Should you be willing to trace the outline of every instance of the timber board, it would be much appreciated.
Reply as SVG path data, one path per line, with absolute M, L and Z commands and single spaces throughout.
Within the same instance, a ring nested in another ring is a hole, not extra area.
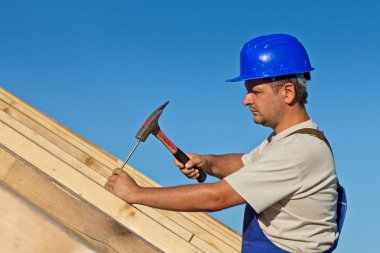
M 50 118 L 2 89 L 0 89 L 0 97 L 2 101 L 0 103 L 0 109 L 33 131 L 28 130 L 33 141 L 44 147 L 49 147 L 49 152 L 55 152 L 55 156 L 64 160 L 67 164 L 76 169 L 102 186 L 113 168 L 120 166 L 122 162 L 69 130 Z M 187 240 L 190 238 L 194 244 L 199 245 L 208 244 L 222 252 L 238 252 L 240 249 L 241 238 L 238 234 L 206 214 L 200 213 L 180 213 L 168 211 L 151 209 L 150 208 L 136 205 L 137 208 L 159 222 L 163 225 Z M 159 185 L 132 168 L 127 168 L 131 175 L 140 185 L 158 187 Z M 53 143 L 46 146 L 45 145 L 46 141 Z M 45 142 L 37 142 L 41 140 L 41 135 Z M 87 170 L 90 168 L 96 173 Z M 21 127 L 16 127 L 18 132 Z M 84 165 L 79 165 L 78 161 Z M 100 178 L 97 174 L 101 174 Z
M 32 204 L 52 220 L 58 223 L 68 231 L 85 241 L 94 248 L 98 252 L 112 253 L 135 252 L 141 252 L 148 253 L 159 252 L 159 250 L 132 232 L 111 219 L 99 210 L 72 194 L 69 189 L 66 189 L 31 165 L 24 161 L 19 157 L 3 147 L 0 150 L 0 159 L 1 163 L 0 172 L 0 182 L 22 198 Z

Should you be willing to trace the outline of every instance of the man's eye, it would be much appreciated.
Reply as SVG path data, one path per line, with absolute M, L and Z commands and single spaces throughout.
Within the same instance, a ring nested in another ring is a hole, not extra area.
M 247 94 L 256 94 L 254 95 L 261 93 L 260 91 L 254 90 L 247 90 Z

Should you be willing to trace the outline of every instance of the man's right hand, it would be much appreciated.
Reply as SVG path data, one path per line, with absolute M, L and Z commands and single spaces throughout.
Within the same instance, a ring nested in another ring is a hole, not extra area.
M 199 173 L 198 169 L 193 168 L 196 167 L 202 170 L 206 173 L 207 166 L 208 166 L 206 157 L 197 154 L 191 153 L 187 154 L 187 156 L 191 159 L 184 165 L 176 159 L 174 159 L 174 161 L 175 165 L 179 168 L 184 175 L 191 179 L 195 179 L 199 177 Z

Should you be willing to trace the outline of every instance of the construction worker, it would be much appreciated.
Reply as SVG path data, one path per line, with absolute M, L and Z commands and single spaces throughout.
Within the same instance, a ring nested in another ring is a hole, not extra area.
M 345 211 L 341 202 L 345 200 L 345 195 L 338 183 L 337 179 L 332 151 L 322 132 L 317 131 L 317 124 L 310 119 L 305 108 L 307 100 L 307 86 L 312 68 L 307 54 L 301 43 L 292 36 L 284 34 L 273 34 L 252 39 L 243 46 L 240 56 L 241 68 L 240 76 L 227 81 L 233 82 L 244 81 L 247 92 L 242 103 L 248 107 L 253 116 L 253 122 L 272 128 L 274 132 L 258 146 L 247 154 L 203 155 L 189 154 L 190 159 L 184 166 L 176 160 L 175 163 L 186 176 L 194 179 L 199 176 L 198 167 L 207 174 L 219 178 L 219 182 L 208 184 L 197 184 L 166 188 L 146 188 L 138 186 L 128 174 L 116 168 L 104 187 L 128 203 L 147 205 L 152 207 L 177 211 L 215 211 L 246 203 L 243 228 L 242 252 L 274 253 L 295 252 L 332 252 L 336 247 Z

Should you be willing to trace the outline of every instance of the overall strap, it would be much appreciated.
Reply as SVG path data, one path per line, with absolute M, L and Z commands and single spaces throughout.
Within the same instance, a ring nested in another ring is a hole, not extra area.
M 319 129 L 309 128 L 304 128 L 300 129 L 291 133 L 285 137 L 288 137 L 294 134 L 307 134 L 312 135 L 316 137 L 325 142 L 333 154 L 330 144 L 327 139 L 324 135 L 323 132 L 318 130 Z

